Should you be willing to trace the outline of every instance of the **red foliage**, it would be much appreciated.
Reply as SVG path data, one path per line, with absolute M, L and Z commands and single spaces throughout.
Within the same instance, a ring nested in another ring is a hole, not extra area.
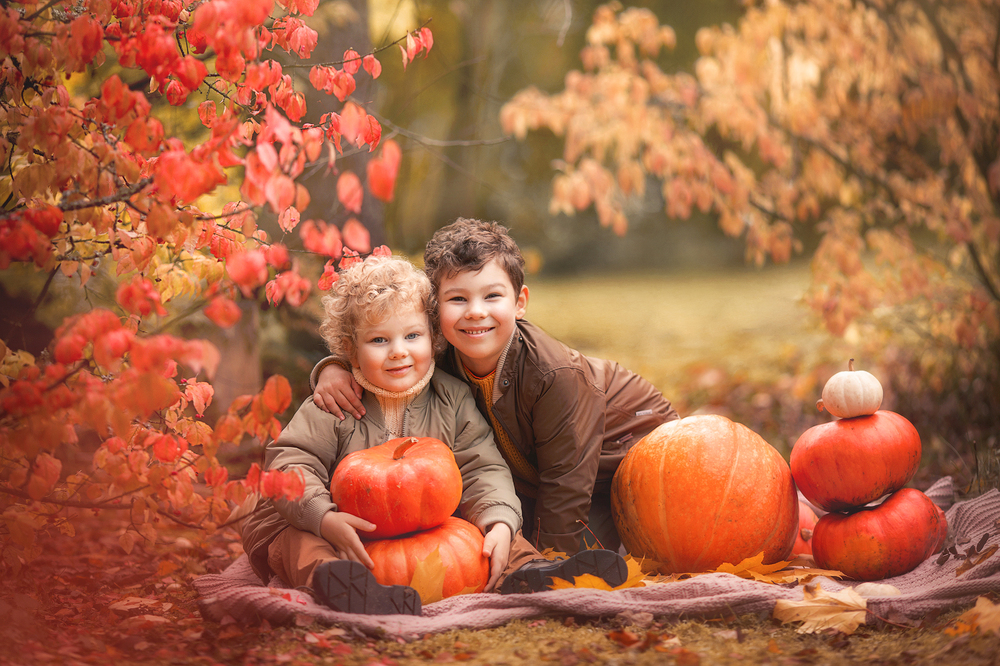
M 298 229 L 306 248 L 337 261 L 344 252 L 339 228 L 325 220 L 298 222 L 311 197 L 297 180 L 308 165 L 321 159 L 328 138 L 337 149 L 379 145 L 382 126 L 357 103 L 349 102 L 315 126 L 301 126 L 307 96 L 269 53 L 280 48 L 294 59 L 311 55 L 318 36 L 301 18 L 313 14 L 319 0 L 81 0 L 0 9 L 0 101 L 5 123 L 0 149 L 10 193 L 8 209 L 0 211 L 0 271 L 18 262 L 83 286 L 97 270 L 117 282 L 106 305 L 69 318 L 56 329 L 49 353 L 37 358 L 3 340 L 0 349 L 0 513 L 19 528 L 18 538 L 0 543 L 0 568 L 12 574 L 37 555 L 33 532 L 57 524 L 48 519 L 67 501 L 99 509 L 132 503 L 131 523 L 117 542 L 130 551 L 137 535 L 153 541 L 159 516 L 210 529 L 226 521 L 231 502 L 240 502 L 250 490 L 294 499 L 303 490 L 300 476 L 275 472 L 234 481 L 216 456 L 220 445 L 277 436 L 282 426 L 276 417 L 289 409 L 292 394 L 285 378 L 271 377 L 260 394 L 237 397 L 211 428 L 202 418 L 215 396 L 211 383 L 221 352 L 208 342 L 154 332 L 201 306 L 208 321 L 222 327 L 234 326 L 242 312 L 233 295 L 293 307 L 303 304 L 318 276 L 301 275 L 284 244 L 272 242 L 256 221 L 259 207 L 269 206 L 284 233 Z M 381 68 L 375 55 L 348 51 L 333 80 L 312 76 L 314 86 L 343 100 L 354 88 L 356 74 L 377 77 Z M 198 137 L 168 138 L 158 114 L 183 112 L 164 105 L 196 107 L 203 131 Z M 96 95 L 79 100 L 64 83 L 69 73 L 123 71 L 92 82 Z M 364 204 L 362 179 L 342 173 L 344 210 L 357 215 Z M 343 231 L 354 249 L 368 251 L 368 234 L 353 217 Z M 216 204 L 222 186 L 237 185 L 244 201 Z M 80 293 L 79 307 L 85 311 L 96 298 Z M 124 82 L 146 77 L 149 82 L 134 89 Z M 64 469 L 66 446 L 75 469 Z M 430 37 L 421 35 L 421 48 L 429 49 Z M 98 68 L 109 57 L 114 67 Z

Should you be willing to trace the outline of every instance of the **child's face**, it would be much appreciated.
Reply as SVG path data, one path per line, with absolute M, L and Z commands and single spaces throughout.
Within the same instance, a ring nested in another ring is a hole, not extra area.
M 484 376 L 493 371 L 515 328 L 515 321 L 524 317 L 528 299 L 528 289 L 524 285 L 518 292 L 514 289 L 509 277 L 496 261 L 489 261 L 480 271 L 464 271 L 441 279 L 438 290 L 440 319 L 444 336 L 457 350 L 466 367 L 477 375 Z
M 415 309 L 394 314 L 381 323 L 361 326 L 357 331 L 355 356 L 353 362 L 367 380 L 376 386 L 385 390 L 395 392 L 405 391 L 420 381 L 427 373 L 433 358 L 433 343 L 428 318 L 425 313 Z

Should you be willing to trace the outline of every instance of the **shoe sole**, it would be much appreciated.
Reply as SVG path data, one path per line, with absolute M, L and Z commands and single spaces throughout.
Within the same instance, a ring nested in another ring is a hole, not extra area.
M 391 614 L 421 615 L 421 602 L 419 596 L 412 587 L 397 585 L 385 586 L 378 583 L 370 571 L 359 562 L 340 560 L 321 564 L 314 573 L 313 582 L 317 600 L 324 605 L 336 611 L 360 614 L 386 615 Z
M 627 578 L 628 570 L 623 558 L 613 551 L 596 549 L 582 551 L 565 560 L 553 561 L 551 565 L 520 570 L 513 573 L 505 580 L 501 590 L 502 594 L 523 593 L 530 593 L 548 590 L 554 578 L 559 578 L 572 583 L 574 578 L 587 574 L 593 575 L 603 580 L 612 588 L 624 583 Z

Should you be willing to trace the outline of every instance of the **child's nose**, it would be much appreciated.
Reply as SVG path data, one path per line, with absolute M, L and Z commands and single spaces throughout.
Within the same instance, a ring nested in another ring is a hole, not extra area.
M 401 358 L 406 356 L 407 352 L 405 345 L 397 343 L 392 346 L 389 353 L 390 358 L 395 359 Z
M 466 312 L 466 318 L 473 319 L 480 319 L 486 317 L 486 311 L 481 302 L 477 300 L 469 301 L 469 305 Z

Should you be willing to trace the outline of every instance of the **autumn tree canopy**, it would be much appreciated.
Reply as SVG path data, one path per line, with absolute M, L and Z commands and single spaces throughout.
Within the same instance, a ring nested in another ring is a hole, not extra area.
M 75 285 L 86 308 L 60 325 L 50 346 L 39 356 L 29 353 L 17 319 L 32 312 L 7 312 L 0 336 L 0 526 L 3 566 L 14 574 L 37 554 L 36 531 L 53 527 L 72 535 L 71 509 L 129 510 L 132 523 L 119 540 L 129 551 L 137 538 L 156 540 L 156 524 L 165 519 L 212 529 L 226 520 L 233 504 L 254 490 L 269 496 L 295 496 L 302 491 L 299 477 L 252 467 L 246 479 L 232 479 L 216 457 L 220 447 L 253 436 L 265 440 L 281 431 L 276 416 L 290 407 L 291 391 L 284 377 L 272 376 L 259 394 L 238 397 L 213 424 L 202 418 L 214 395 L 211 379 L 221 352 L 209 343 L 161 333 L 173 316 L 199 311 L 221 328 L 231 326 L 240 318 L 240 298 L 299 306 L 314 287 L 329 288 L 338 267 L 372 250 L 366 229 L 354 218 L 365 204 L 363 182 L 374 197 L 390 201 L 401 156 L 398 145 L 382 138 L 381 124 L 351 97 L 358 77 L 379 77 L 384 55 L 402 59 L 403 67 L 432 48 L 433 36 L 426 26 L 373 53 L 345 52 L 339 62 L 281 66 L 311 56 L 318 35 L 307 23 L 319 0 L 27 0 L 0 7 L 0 269 L 6 273 L 27 267 L 47 276 L 32 301 L 43 303 L 55 278 Z M 299 220 L 310 193 L 296 181 L 305 167 L 325 164 L 345 215 L 339 226 L 330 220 Z M 339 111 L 324 114 L 319 123 L 305 125 L 306 85 L 337 98 Z M 308 251 L 327 260 L 322 274 L 303 274 L 283 242 L 294 232 Z M 190 109 L 203 126 L 195 138 L 171 136 L 166 118 L 171 107 Z M 111 276 L 117 284 L 113 302 L 97 304 L 85 288 L 95 275 Z M 337 156 L 358 150 L 374 151 L 365 174 L 338 168 Z M 231 184 L 240 199 L 216 205 L 217 194 Z M 258 224 L 261 214 L 278 222 L 271 235 Z
M 873 350 L 908 343 L 909 390 L 916 381 L 936 390 L 953 389 L 961 402 L 976 402 L 981 426 L 1000 408 L 1000 88 L 1000 18 L 995 3 L 876 0 L 817 0 L 802 2 L 752 2 L 739 24 L 700 29 L 695 38 L 700 54 L 693 73 L 666 73 L 657 65 L 657 54 L 674 46 L 675 34 L 648 10 L 607 5 L 597 9 L 581 55 L 582 69 L 567 73 L 564 91 L 548 94 L 532 87 L 521 91 L 500 111 L 504 130 L 520 139 L 543 128 L 563 139 L 563 153 L 553 180 L 550 213 L 571 215 L 593 207 L 601 224 L 625 234 L 630 212 L 643 197 L 661 196 L 667 218 L 687 218 L 695 209 L 715 215 L 726 234 L 744 237 L 751 262 L 785 262 L 804 249 L 803 238 L 819 237 L 812 259 L 813 279 L 805 300 L 837 336 L 853 327 Z

